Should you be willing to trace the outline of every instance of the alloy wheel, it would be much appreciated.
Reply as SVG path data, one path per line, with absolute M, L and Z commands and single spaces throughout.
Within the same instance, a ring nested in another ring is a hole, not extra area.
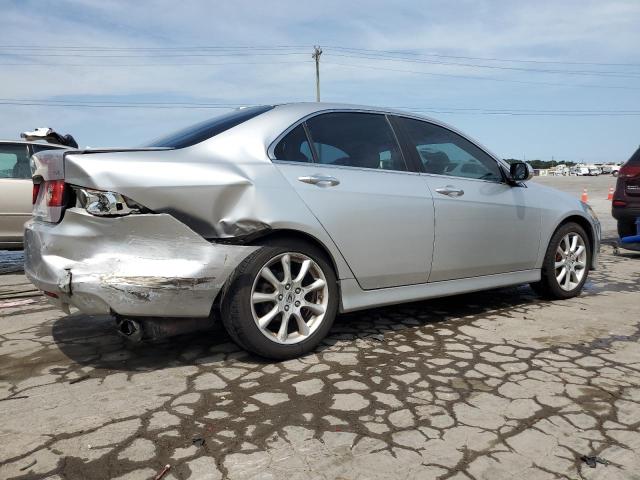
M 586 272 L 587 260 L 587 251 L 585 242 L 581 235 L 574 232 L 570 232 L 562 238 L 558 245 L 555 256 L 555 273 L 558 284 L 564 291 L 571 291 L 577 287 L 581 282 Z
M 310 337 L 318 328 L 324 319 L 329 299 L 329 290 L 325 276 L 319 265 L 311 258 L 301 253 L 287 252 L 274 257 L 263 266 L 254 280 L 251 292 L 251 309 L 254 321 L 263 335 L 278 344 L 296 344 Z

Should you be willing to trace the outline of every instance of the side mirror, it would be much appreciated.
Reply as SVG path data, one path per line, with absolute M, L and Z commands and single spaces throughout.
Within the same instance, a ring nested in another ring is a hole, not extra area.
M 520 182 L 530 180 L 534 175 L 534 171 L 530 164 L 523 162 L 515 162 L 510 165 L 510 175 L 513 181 Z

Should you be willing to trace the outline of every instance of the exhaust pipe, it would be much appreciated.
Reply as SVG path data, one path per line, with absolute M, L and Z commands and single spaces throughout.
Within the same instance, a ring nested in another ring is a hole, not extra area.
M 142 326 L 138 321 L 126 318 L 116 317 L 116 324 L 118 333 L 130 341 L 137 343 L 141 341 L 143 337 L 143 333 Z
M 116 324 L 118 333 L 132 342 L 137 343 L 143 340 L 155 340 L 193 332 L 208 330 L 214 327 L 215 323 L 211 318 L 146 318 L 142 320 L 120 317 L 116 317 Z

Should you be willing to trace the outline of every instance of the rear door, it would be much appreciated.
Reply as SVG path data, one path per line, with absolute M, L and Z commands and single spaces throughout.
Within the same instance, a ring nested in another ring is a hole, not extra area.
M 0 143 L 0 243 L 6 247 L 19 246 L 22 242 L 24 223 L 31 217 L 32 201 L 32 185 L 27 144 L 19 143 Z
M 422 283 L 427 282 L 432 257 L 434 216 L 433 201 L 429 190 L 418 173 L 410 171 L 400 149 L 393 131 L 386 116 L 382 114 L 351 112 L 332 112 L 314 116 L 289 131 L 276 146 L 272 154 L 274 162 L 329 234 L 345 258 L 363 290 Z
M 435 239 L 430 282 L 473 277 L 532 269 L 537 261 L 540 244 L 540 210 L 525 186 L 511 186 L 504 181 L 502 172 L 496 160 L 467 139 L 448 129 L 425 121 L 407 118 L 398 118 L 393 121 L 398 123 L 410 155 L 422 164 L 424 181 L 433 193 L 435 209 Z

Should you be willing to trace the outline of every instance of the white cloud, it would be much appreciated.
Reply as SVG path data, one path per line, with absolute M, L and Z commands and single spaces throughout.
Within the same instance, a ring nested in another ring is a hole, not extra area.
M 639 63 L 637 49 L 640 44 L 640 2 L 583 0 L 522 2 L 483 0 L 410 2 L 360 1 L 272 1 L 163 1 L 147 2 L 68 0 L 45 5 L 34 0 L 2 6 L 3 27 L 0 31 L 0 45 L 42 45 L 131 47 L 163 47 L 217 45 L 306 45 L 301 60 L 309 61 L 313 43 L 385 50 L 416 49 L 452 55 L 512 58 L 593 60 L 612 63 Z M 0 84 L 2 98 L 61 98 L 154 101 L 195 101 L 253 103 L 314 99 L 314 75 L 312 63 L 290 64 L 164 67 L 115 67 L 110 65 L 140 61 L 132 58 L 106 59 L 52 57 L 31 59 L 38 62 L 105 63 L 105 67 L 1 67 Z M 491 106 L 512 108 L 626 108 L 640 99 L 637 91 L 604 91 L 516 85 L 341 67 L 329 63 L 355 63 L 359 60 L 335 57 L 327 47 L 323 56 L 323 96 L 328 99 L 385 105 Z M 136 143 L 135 139 L 153 137 L 156 133 L 218 112 L 197 110 L 69 109 L 46 107 L 12 107 L 0 104 L 1 118 L 0 136 L 10 137 L 27 128 L 45 125 L 63 128 L 92 144 Z M 632 85 L 629 80 L 550 76 L 532 73 L 468 69 L 454 66 L 386 63 L 360 59 L 361 63 L 396 69 L 538 81 Z M 512 120 L 478 117 L 456 118 L 499 144 L 494 149 L 511 156 L 520 138 L 528 138 L 541 119 L 520 119 L 521 135 Z M 570 139 L 588 154 L 614 148 L 613 138 L 589 148 L 578 143 L 580 133 L 568 118 L 565 126 L 542 147 L 530 144 L 545 154 Z M 176 59 L 164 58 L 161 62 L 240 62 L 248 58 L 196 58 Z M 299 57 L 252 57 L 254 62 L 291 61 Z M 12 57 L 0 56 L 0 63 L 13 63 Z M 505 129 L 512 131 L 509 138 L 500 135 Z

